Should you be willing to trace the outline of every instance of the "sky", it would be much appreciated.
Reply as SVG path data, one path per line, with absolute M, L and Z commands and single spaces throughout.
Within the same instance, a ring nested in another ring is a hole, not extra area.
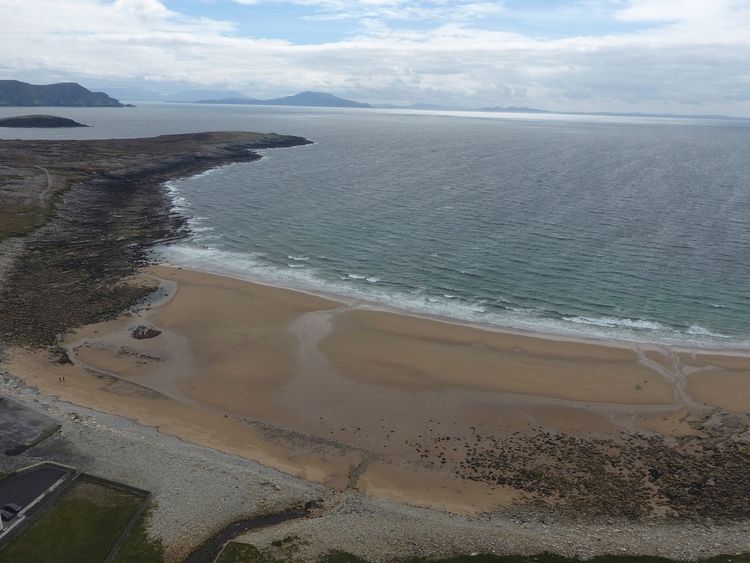
M 521 106 L 570 111 L 616 111 L 726 114 L 750 117 L 750 0 L 161 0 L 0 0 L 0 78 L 43 83 L 75 80 L 91 88 L 132 87 L 168 93 L 192 88 L 233 90 L 252 97 L 275 97 L 312 89 L 375 104 L 431 103 L 462 107 Z

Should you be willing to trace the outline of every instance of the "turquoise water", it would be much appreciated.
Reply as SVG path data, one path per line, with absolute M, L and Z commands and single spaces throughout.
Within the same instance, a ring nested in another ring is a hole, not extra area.
M 266 151 L 264 160 L 221 168 L 199 176 L 170 183 L 178 209 L 192 218 L 193 237 L 162 252 L 173 263 L 284 285 L 351 296 L 417 312 L 494 325 L 571 334 L 749 348 L 750 339 L 750 122 L 740 121 L 465 114 L 161 104 L 125 109 L 54 109 L 54 113 L 93 125 L 90 129 L 43 132 L 15 130 L 0 131 L 3 137 L 101 138 L 226 129 L 269 131 L 307 136 L 315 145 Z

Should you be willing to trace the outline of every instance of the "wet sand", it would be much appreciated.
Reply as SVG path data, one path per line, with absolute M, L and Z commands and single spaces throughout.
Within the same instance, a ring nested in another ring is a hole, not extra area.
M 722 428 L 728 418 L 716 419 L 717 407 L 735 423 L 733 431 L 721 438 L 745 440 L 747 416 L 750 411 L 750 357 L 674 351 L 660 346 L 591 343 L 505 333 L 372 309 L 368 304 L 349 304 L 318 296 L 160 265 L 147 271 L 169 294 L 161 302 L 111 321 L 88 326 L 64 338 L 73 365 L 51 364 L 44 352 L 14 349 L 7 364 L 9 371 L 42 391 L 94 409 L 127 416 L 189 441 L 237 454 L 338 489 L 350 488 L 400 501 L 457 512 L 487 511 L 543 498 L 557 503 L 567 490 L 546 490 L 545 479 L 527 480 L 524 470 L 554 464 L 555 452 L 566 451 L 573 473 L 590 471 L 599 461 L 590 457 L 593 444 L 607 455 L 650 455 L 655 455 L 656 444 L 640 438 L 626 443 L 624 436 L 653 436 L 659 448 L 674 448 L 695 436 L 709 440 L 706 428 Z M 163 331 L 154 339 L 134 340 L 129 329 L 143 323 Z M 678 511 L 656 490 L 650 502 Z M 642 479 L 623 465 L 621 479 Z

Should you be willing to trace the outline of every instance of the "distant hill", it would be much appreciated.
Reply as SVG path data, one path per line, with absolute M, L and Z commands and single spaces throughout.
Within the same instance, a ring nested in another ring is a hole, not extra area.
M 93 92 L 76 83 L 61 83 L 46 85 L 36 85 L 14 80 L 0 80 L 0 106 L 46 106 L 69 107 L 125 107 L 124 104 L 102 92 Z
M 79 123 L 71 119 L 49 115 L 28 115 L 24 116 L 10 117 L 0 119 L 0 127 L 27 128 L 59 128 L 82 127 L 88 127 L 86 125 Z
M 306 91 L 292 96 L 264 100 L 244 97 L 233 97 L 221 99 L 214 99 L 200 100 L 199 103 L 231 104 L 268 105 L 318 107 L 336 107 L 359 108 L 368 108 L 373 107 L 368 104 L 345 99 L 326 93 Z
M 343 99 L 328 93 L 306 91 L 292 96 L 263 101 L 263 103 L 271 105 L 308 106 L 327 107 L 338 107 L 367 108 L 371 107 L 369 104 Z

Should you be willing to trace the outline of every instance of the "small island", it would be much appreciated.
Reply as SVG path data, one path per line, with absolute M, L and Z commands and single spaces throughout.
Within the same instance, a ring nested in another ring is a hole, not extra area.
M 89 127 L 86 125 L 75 121 L 71 119 L 49 115 L 27 115 L 4 118 L 0 118 L 0 127 L 19 128 L 66 128 Z

